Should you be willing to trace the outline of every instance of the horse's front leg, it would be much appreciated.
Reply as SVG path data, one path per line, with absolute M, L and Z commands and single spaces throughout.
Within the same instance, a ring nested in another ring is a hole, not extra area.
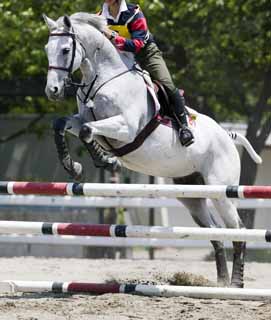
M 70 176 L 76 180 L 82 180 L 83 170 L 82 166 L 80 163 L 73 161 L 69 152 L 65 137 L 65 133 L 67 132 L 77 137 L 81 136 L 80 135 L 80 131 L 82 128 L 82 118 L 77 114 L 72 116 L 60 118 L 54 121 L 54 131 L 55 141 L 58 153 L 59 159 L 63 166 Z M 88 143 L 81 139 L 89 153 L 94 163 L 95 167 L 102 167 L 110 171 L 118 171 L 121 166 L 120 162 L 118 161 L 116 157 L 112 157 L 109 153 L 105 152 L 98 143 L 94 140 Z
M 67 131 L 76 136 L 78 136 L 81 127 L 81 123 L 78 116 L 70 116 L 68 117 L 62 117 L 55 120 L 53 124 L 54 134 L 54 138 L 59 159 L 62 164 L 64 168 L 69 174 L 73 178 L 76 180 L 81 180 L 82 176 L 82 165 L 79 163 L 72 160 L 67 144 L 65 136 L 66 131 Z
M 116 140 L 120 142 L 126 143 L 130 143 L 136 138 L 137 128 L 127 123 L 126 119 L 122 115 L 118 115 L 109 118 L 93 122 L 88 122 L 83 125 L 80 131 L 79 135 L 80 139 L 84 140 L 86 142 L 91 142 L 94 136 L 102 136 Z

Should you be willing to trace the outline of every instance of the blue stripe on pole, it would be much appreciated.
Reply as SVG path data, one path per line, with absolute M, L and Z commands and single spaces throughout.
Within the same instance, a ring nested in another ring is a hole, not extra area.
M 124 293 L 129 294 L 135 293 L 136 289 L 136 286 L 138 285 L 132 284 L 128 284 L 126 285 L 125 286 Z
M 63 283 L 61 282 L 54 282 L 52 286 L 52 292 L 55 293 L 63 293 Z
M 78 183 L 74 183 L 72 187 L 72 190 L 73 194 L 78 196 L 82 196 L 84 195 L 83 188 L 84 184 Z
M 271 242 L 271 231 L 269 230 L 267 230 L 265 236 L 265 238 L 267 242 Z
M 47 235 L 53 235 L 53 223 L 43 223 L 42 228 L 41 230 L 42 234 Z
M 226 196 L 229 198 L 238 198 L 238 190 L 239 186 L 228 186 L 226 189 Z
M 115 236 L 118 237 L 127 237 L 126 232 L 127 226 L 125 225 L 117 225 L 115 228 Z
M 0 194 L 8 194 L 8 182 L 0 182 Z

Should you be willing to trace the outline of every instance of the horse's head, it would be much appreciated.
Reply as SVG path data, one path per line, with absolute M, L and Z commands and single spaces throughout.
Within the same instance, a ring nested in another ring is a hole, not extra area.
M 66 16 L 55 21 L 44 15 L 44 19 L 50 31 L 49 40 L 46 46 L 46 51 L 48 58 L 49 64 L 47 78 L 47 83 L 45 91 L 49 99 L 54 100 L 60 100 L 64 98 L 65 87 L 70 84 L 72 73 L 79 68 L 84 58 L 85 53 L 83 47 L 76 37 L 70 18 Z

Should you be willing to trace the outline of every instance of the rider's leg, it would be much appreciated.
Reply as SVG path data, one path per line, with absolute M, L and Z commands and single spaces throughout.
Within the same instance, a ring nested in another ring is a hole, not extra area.
M 183 96 L 181 96 L 179 89 L 176 88 L 173 96 L 171 96 L 171 100 L 173 101 L 174 111 L 175 116 L 176 114 L 176 118 L 179 123 L 180 127 L 179 132 L 180 142 L 181 140 L 182 145 L 187 146 L 191 145 L 194 141 L 194 137 L 192 133 L 188 127 L 187 117 L 185 107 L 185 100 Z M 173 93 L 171 90 L 171 94 Z
M 143 69 L 147 70 L 150 74 L 153 80 L 158 80 L 166 89 L 172 104 L 174 114 L 177 120 L 180 127 L 179 130 L 179 135 L 182 145 L 188 146 L 194 142 L 194 137 L 192 133 L 188 127 L 185 111 L 185 102 L 184 97 L 181 96 L 178 89 L 175 86 L 163 57 L 162 53 L 159 49 L 155 43 L 150 43 L 137 54 L 136 58 L 139 63 Z

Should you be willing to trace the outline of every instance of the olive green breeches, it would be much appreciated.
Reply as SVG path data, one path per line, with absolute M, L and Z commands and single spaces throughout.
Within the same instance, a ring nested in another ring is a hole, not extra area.
M 136 56 L 136 61 L 140 64 L 141 68 L 147 70 L 153 80 L 156 80 L 163 84 L 170 98 L 174 99 L 177 89 L 174 84 L 162 54 L 158 47 L 155 43 L 148 43 Z

